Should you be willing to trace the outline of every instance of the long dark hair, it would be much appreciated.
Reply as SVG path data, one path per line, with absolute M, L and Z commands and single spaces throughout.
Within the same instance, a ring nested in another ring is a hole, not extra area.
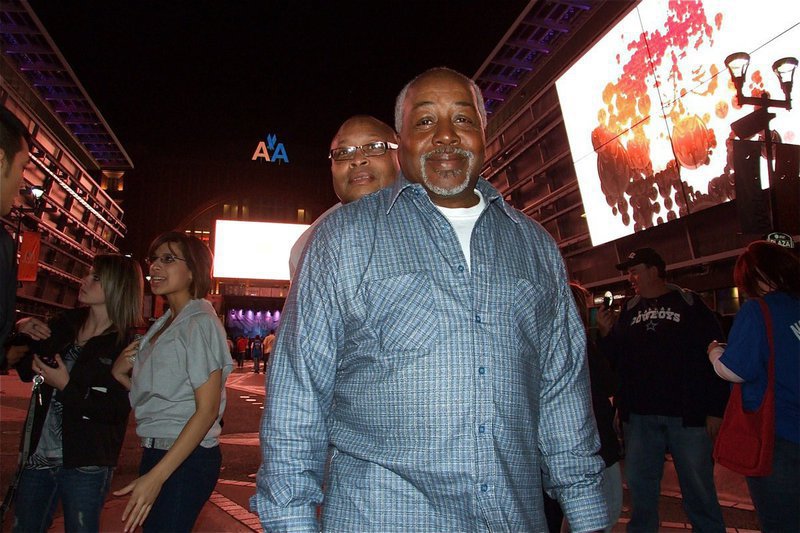
M 759 281 L 769 286 L 771 291 L 778 291 L 787 293 L 796 298 L 800 298 L 800 261 L 788 248 L 766 241 L 753 241 L 738 258 L 734 270 L 734 281 L 737 287 L 749 297 L 757 297 L 764 294 L 764 290 L 759 287 Z

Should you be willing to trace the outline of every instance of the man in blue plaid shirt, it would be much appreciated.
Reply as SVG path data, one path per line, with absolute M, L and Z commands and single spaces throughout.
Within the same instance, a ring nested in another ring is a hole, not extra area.
M 599 530 L 608 525 L 599 484 L 603 463 L 597 454 L 599 443 L 590 404 L 583 329 L 568 288 L 563 261 L 553 240 L 543 228 L 506 204 L 500 194 L 478 175 L 484 160 L 486 117 L 480 92 L 471 80 L 447 68 L 429 70 L 410 82 L 398 96 L 395 114 L 402 174 L 393 186 L 341 207 L 322 222 L 309 246 L 286 303 L 268 378 L 266 403 L 261 428 L 262 462 L 257 479 L 258 493 L 250 500 L 266 531 L 545 531 L 541 488 L 559 501 L 574 532 Z

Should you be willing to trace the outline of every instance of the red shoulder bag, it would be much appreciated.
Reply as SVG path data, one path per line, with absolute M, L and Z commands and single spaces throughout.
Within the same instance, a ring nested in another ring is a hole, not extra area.
M 745 411 L 742 398 L 742 384 L 738 383 L 733 384 L 732 390 L 714 446 L 713 457 L 719 464 L 745 476 L 756 477 L 766 476 L 772 474 L 772 462 L 775 432 L 774 363 L 775 355 L 771 315 L 765 301 L 760 297 L 758 300 L 764 317 L 770 350 L 768 365 L 768 382 L 764 397 L 758 409 L 754 411 Z

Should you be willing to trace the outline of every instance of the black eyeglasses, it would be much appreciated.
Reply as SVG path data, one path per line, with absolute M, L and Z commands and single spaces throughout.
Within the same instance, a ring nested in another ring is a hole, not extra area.
M 394 150 L 398 149 L 398 144 L 386 141 L 375 141 L 359 146 L 345 146 L 332 149 L 329 154 L 329 159 L 336 161 L 344 161 L 353 159 L 357 151 L 361 150 L 363 154 L 367 157 L 379 156 L 384 154 L 389 150 Z
M 152 256 L 145 258 L 145 264 L 148 266 L 154 265 L 156 261 L 160 261 L 163 265 L 167 265 L 172 264 L 176 261 L 187 261 L 183 258 L 181 258 L 172 254 L 163 254 L 160 256 Z

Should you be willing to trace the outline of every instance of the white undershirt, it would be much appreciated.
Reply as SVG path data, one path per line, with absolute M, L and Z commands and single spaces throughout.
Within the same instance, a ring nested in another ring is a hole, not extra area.
M 476 222 L 486 205 L 485 199 L 476 188 L 474 191 L 480 200 L 475 206 L 464 208 L 447 208 L 434 204 L 450 223 L 456 234 L 466 260 L 466 266 L 469 271 L 471 262 L 470 245 L 472 231 Z

